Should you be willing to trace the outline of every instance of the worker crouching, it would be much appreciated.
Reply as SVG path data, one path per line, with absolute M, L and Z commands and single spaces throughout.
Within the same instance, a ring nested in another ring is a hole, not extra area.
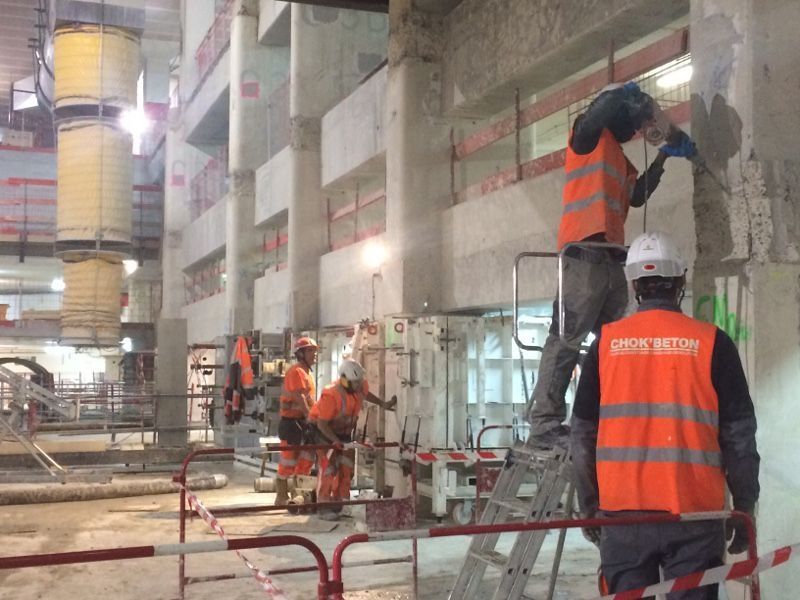
M 318 471 L 317 501 L 321 503 L 337 501 L 345 501 L 350 499 L 350 486 L 354 471 L 355 453 L 353 449 L 345 449 L 344 444 L 351 442 L 354 429 L 365 397 L 369 392 L 363 368 L 359 363 L 353 360 L 345 360 L 339 370 L 339 380 L 325 387 L 320 396 L 319 400 L 312 409 L 309 418 L 317 427 L 319 444 L 333 444 L 333 449 L 317 451 Z M 317 515 L 323 520 L 334 520 L 338 519 L 338 510 L 322 510 Z
M 300 337 L 295 344 L 295 355 L 297 362 L 288 369 L 285 375 L 280 400 L 280 419 L 278 433 L 282 449 L 278 466 L 276 484 L 276 505 L 285 505 L 289 503 L 289 479 L 297 475 L 310 475 L 314 464 L 314 456 L 312 451 L 296 449 L 296 446 L 313 443 L 309 435 L 308 415 L 314 405 L 316 393 L 315 382 L 311 370 L 316 361 L 318 345 L 311 337 Z

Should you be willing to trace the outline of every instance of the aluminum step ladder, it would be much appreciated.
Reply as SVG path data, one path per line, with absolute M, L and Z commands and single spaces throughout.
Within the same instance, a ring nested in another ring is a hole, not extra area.
M 15 425 L 15 415 L 12 411 L 12 416 L 10 420 L 0 413 L 0 441 L 4 435 L 8 435 L 18 442 L 53 478 L 65 483 L 69 474 L 69 472 L 57 462 L 52 457 L 33 441 L 27 437 L 24 433 L 20 432 Z
M 74 402 L 60 397 L 49 390 L 31 381 L 19 374 L 5 367 L 0 366 L 0 382 L 9 386 L 18 404 L 24 405 L 27 400 L 33 400 L 42 404 L 57 412 L 60 416 L 68 420 L 76 420 L 78 416 L 78 408 Z
M 574 494 L 569 450 L 559 448 L 549 451 L 535 450 L 519 442 L 509 451 L 502 471 L 481 517 L 479 524 L 501 524 L 520 518 L 526 522 L 544 522 L 554 519 L 566 493 L 567 499 L 562 505 L 571 511 Z M 525 531 L 517 533 L 511 551 L 507 556 L 494 550 L 501 534 L 497 533 L 473 536 L 463 565 L 449 596 L 450 600 L 473 600 L 490 598 L 481 589 L 487 567 L 498 569 L 501 574 L 499 583 L 490 597 L 494 600 L 523 600 L 528 598 L 523 594 L 546 535 L 547 531 Z M 531 498 L 524 500 L 518 498 L 520 487 L 533 476 L 537 479 L 537 490 Z M 549 597 L 552 597 L 565 533 L 562 529 L 551 576 Z

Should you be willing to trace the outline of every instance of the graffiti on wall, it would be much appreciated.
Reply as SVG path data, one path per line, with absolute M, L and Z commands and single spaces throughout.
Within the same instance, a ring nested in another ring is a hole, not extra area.
M 694 308 L 694 314 L 695 318 L 707 322 L 712 323 L 724 331 L 736 342 L 747 341 L 750 337 L 750 331 L 746 325 L 735 312 L 730 311 L 727 294 L 721 295 L 704 295 L 699 297 Z

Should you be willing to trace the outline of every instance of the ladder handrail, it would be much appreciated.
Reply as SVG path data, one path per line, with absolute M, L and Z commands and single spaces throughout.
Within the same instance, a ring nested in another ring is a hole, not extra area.
M 525 344 L 519 337 L 519 266 L 524 258 L 556 258 L 558 262 L 558 289 L 557 293 L 558 307 L 559 338 L 565 343 L 565 313 L 563 287 L 563 259 L 567 250 L 573 247 L 608 249 L 615 249 L 627 253 L 628 248 L 624 245 L 602 242 L 579 241 L 565 244 L 559 252 L 528 251 L 517 254 L 514 260 L 512 276 L 513 296 L 513 313 L 512 336 L 518 347 L 525 350 L 542 352 L 543 346 Z
M 64 417 L 71 420 L 77 419 L 75 403 L 60 397 L 49 390 L 27 379 L 21 375 L 3 366 L 0 366 L 0 380 L 6 383 L 24 396 L 29 397 L 41 402 L 57 412 Z

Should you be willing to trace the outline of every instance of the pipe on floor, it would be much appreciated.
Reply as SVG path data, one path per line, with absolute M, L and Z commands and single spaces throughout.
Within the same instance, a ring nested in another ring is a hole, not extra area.
M 0 506 L 95 500 L 174 493 L 180 490 L 179 485 L 168 479 L 148 479 L 150 480 L 119 481 L 108 484 L 58 484 L 21 486 L 10 489 L 0 489 Z M 219 489 L 227 485 L 229 479 L 223 474 L 191 476 L 187 481 L 187 487 L 192 490 L 202 490 Z

